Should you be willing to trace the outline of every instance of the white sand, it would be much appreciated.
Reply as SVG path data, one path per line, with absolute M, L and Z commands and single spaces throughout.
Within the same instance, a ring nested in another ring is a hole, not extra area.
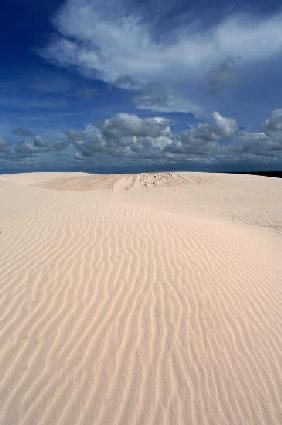
M 0 425 L 7 425 L 222 425 L 282 425 L 282 301 L 281 292 L 282 270 L 282 180 L 254 176 L 177 173 L 150 174 L 121 176 L 113 175 L 101 176 L 78 173 L 39 173 L 0 177 Z

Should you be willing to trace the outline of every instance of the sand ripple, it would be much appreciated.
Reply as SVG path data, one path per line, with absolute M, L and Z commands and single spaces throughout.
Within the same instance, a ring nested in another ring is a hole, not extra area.
M 233 204 L 227 196 L 219 195 L 222 177 L 168 174 L 164 178 L 148 176 L 110 176 L 102 177 L 65 175 L 0 178 L 1 209 L 0 214 L 0 425 L 126 425 L 239 425 L 280 425 L 282 418 L 282 342 L 281 285 L 282 267 L 279 261 L 282 244 L 281 235 L 264 224 L 280 226 L 281 204 L 281 183 L 271 187 L 271 179 L 238 177 L 241 187 Z M 244 196 L 253 186 L 257 188 L 256 197 L 262 201 L 271 194 L 273 212 L 259 212 Z M 161 191 L 150 190 L 157 185 Z

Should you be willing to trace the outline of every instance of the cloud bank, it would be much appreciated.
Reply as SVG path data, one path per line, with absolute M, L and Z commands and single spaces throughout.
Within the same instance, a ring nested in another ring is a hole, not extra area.
M 41 157 L 48 154 L 52 156 L 66 149 L 67 145 L 66 141 L 62 140 L 60 141 L 56 140 L 54 141 L 48 140 L 41 136 L 34 136 L 32 132 L 26 129 L 20 129 L 24 131 L 13 131 L 13 133 L 19 135 L 24 133 L 25 140 L 14 140 L 9 142 L 0 138 L 0 160 L 15 163 L 30 159 L 36 160 L 36 158 Z
M 108 157 L 111 163 L 120 157 L 124 163 L 133 161 L 137 164 L 143 164 L 154 165 L 158 164 L 209 163 L 239 163 L 243 161 L 255 162 L 259 160 L 274 163 L 282 160 L 282 109 L 273 111 L 271 118 L 265 121 L 260 132 L 247 132 L 240 129 L 235 119 L 222 116 L 219 112 L 214 112 L 209 122 L 201 122 L 196 126 L 187 129 L 179 133 L 174 133 L 171 129 L 167 120 L 161 117 L 148 118 L 142 119 L 135 115 L 124 113 L 118 114 L 98 125 L 89 124 L 82 132 L 71 130 L 66 131 L 66 136 L 77 152 L 76 158 L 82 161 L 86 159 L 98 159 Z
M 69 129 L 65 131 L 65 139 L 57 140 L 48 140 L 41 136 L 26 136 L 24 140 L 9 142 L 0 138 L 0 161 L 14 164 L 26 161 L 32 161 L 36 163 L 38 159 L 48 162 L 60 157 L 62 167 L 76 162 L 82 167 L 100 166 L 109 167 L 120 165 L 126 168 L 131 165 L 155 167 L 159 165 L 168 166 L 185 166 L 201 164 L 225 166 L 223 164 L 233 164 L 239 167 L 242 163 L 255 164 L 262 163 L 274 166 L 282 161 L 282 109 L 275 109 L 270 117 L 264 121 L 258 131 L 250 132 L 240 129 L 237 122 L 234 118 L 226 117 L 217 112 L 213 113 L 208 121 L 201 121 L 193 127 L 187 127 L 184 131 L 174 132 L 171 128 L 170 123 L 166 118 L 159 116 L 148 118 L 141 118 L 134 114 L 122 113 L 117 114 L 99 123 L 90 123 L 81 131 Z

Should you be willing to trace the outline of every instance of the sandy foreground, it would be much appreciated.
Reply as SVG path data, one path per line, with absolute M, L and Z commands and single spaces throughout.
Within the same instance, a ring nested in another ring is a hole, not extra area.
M 91 175 L 80 173 L 37 173 L 0 176 L 0 425 L 166 425 L 282 425 L 282 180 L 257 176 L 190 173 L 173 173 L 126 175 Z

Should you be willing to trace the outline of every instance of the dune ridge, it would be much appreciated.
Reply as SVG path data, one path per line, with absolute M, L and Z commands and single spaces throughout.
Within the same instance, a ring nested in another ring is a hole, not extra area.
M 253 176 L 235 176 L 195 173 L 157 173 L 134 175 L 89 175 L 82 173 L 36 173 L 0 177 L 0 315 L 0 425 L 78 425 L 133 424 L 196 425 L 281 424 L 282 414 L 281 258 L 282 246 L 282 183 L 276 179 Z

